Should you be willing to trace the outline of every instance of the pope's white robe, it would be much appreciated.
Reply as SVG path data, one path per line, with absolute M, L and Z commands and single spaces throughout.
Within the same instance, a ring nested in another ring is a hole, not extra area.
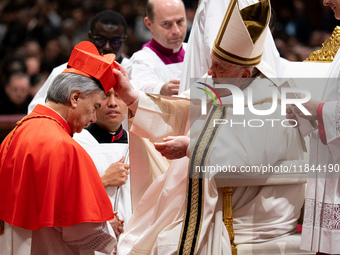
M 118 245 L 118 254 L 176 254 L 181 233 L 186 199 L 187 172 L 189 159 L 185 157 L 177 160 L 173 160 L 168 170 L 154 181 L 138 203 L 133 215 L 122 236 Z M 294 232 L 303 202 L 304 189 L 302 184 L 244 187 L 235 188 L 233 195 L 235 243 L 251 243 L 262 242 L 276 239 Z M 261 128 L 231 128 L 226 125 L 222 126 L 214 140 L 208 155 L 206 165 L 216 165 L 225 166 L 229 164 L 238 167 L 243 166 L 277 164 L 278 161 L 300 159 L 302 155 L 302 147 L 297 129 L 283 127 L 276 124 L 274 128 L 268 122 Z M 185 135 L 189 127 L 189 105 L 186 101 L 166 100 L 153 97 L 148 97 L 140 93 L 138 107 L 133 124 L 130 131 L 142 136 L 148 137 L 153 143 L 168 135 Z M 203 218 L 197 248 L 198 254 L 230 254 L 230 244 L 227 232 L 222 220 L 222 190 L 217 188 L 214 178 L 204 178 L 204 199 Z M 253 101 L 265 100 L 256 105 L 256 109 L 269 109 L 272 104 L 265 99 L 272 96 L 268 80 L 264 83 L 254 82 L 244 90 L 245 96 L 250 89 L 254 90 Z M 202 116 L 195 121 L 190 131 L 191 139 L 196 139 L 206 116 Z M 271 118 L 284 119 L 280 114 L 279 106 Z M 230 121 L 231 112 L 232 108 L 228 108 L 226 118 Z M 246 114 L 245 119 L 253 117 L 245 107 Z M 227 97 L 223 103 L 231 103 L 231 98 Z M 232 179 L 224 179 L 229 186 Z M 257 120 L 269 117 L 257 116 Z
M 120 160 L 125 155 L 125 163 L 129 163 L 129 147 L 128 143 L 99 143 L 91 134 L 88 130 L 84 129 L 81 133 L 74 134 L 74 138 L 87 152 L 91 157 L 94 162 L 98 172 L 100 176 L 111 164 L 116 162 Z M 128 179 L 124 185 L 118 188 L 116 187 L 108 186 L 105 188 L 112 204 L 113 210 L 118 212 L 119 219 L 124 219 L 126 225 L 129 220 L 132 214 L 130 184 L 130 175 L 128 175 Z
M 339 81 L 340 75 L 340 53 L 338 52 L 331 65 L 327 77 L 329 78 L 322 94 L 321 102 L 326 102 L 322 109 L 323 120 L 327 142 L 327 146 L 320 141 L 319 131 L 317 130 L 311 135 L 310 149 L 309 177 L 307 183 L 307 189 L 305 205 L 305 211 L 301 243 L 301 249 L 314 251 L 318 251 L 331 254 L 340 254 L 340 186 L 339 182 L 340 174 L 340 85 Z M 311 170 L 313 166 L 316 171 Z
M 211 65 L 211 59 L 210 54 L 216 37 L 230 1 L 228 0 L 202 0 L 197 8 L 190 34 L 183 63 L 183 70 L 181 78 L 179 94 L 188 89 L 189 89 L 192 82 L 201 77 L 206 73 Z M 259 68 L 267 77 L 274 78 L 282 78 L 285 67 L 288 61 L 280 57 L 279 53 L 276 47 L 270 30 L 268 28 L 266 38 L 261 65 L 269 65 L 273 71 L 268 73 L 268 68 Z M 258 0 L 240 0 L 238 2 L 241 9 L 247 6 L 258 2 Z
M 183 67 L 183 62 L 170 64 L 165 64 L 150 47 L 145 47 L 140 50 L 134 53 L 131 57 L 128 65 L 126 68 L 128 72 L 131 84 L 135 89 L 145 92 L 159 94 L 161 89 L 164 84 L 168 82 L 172 79 L 180 79 L 182 73 Z M 183 43 L 183 49 L 186 50 L 186 43 Z
M 129 64 L 126 66 L 132 87 L 138 90 L 149 93 L 160 94 L 160 91 L 163 85 L 173 79 L 180 79 L 183 67 L 183 62 L 169 64 L 165 64 L 151 48 L 147 47 L 143 47 L 142 49 L 134 53 L 129 60 Z M 132 201 L 133 207 L 139 200 L 152 181 L 160 174 L 164 173 L 169 166 L 169 162 L 164 158 L 162 158 L 159 152 L 155 150 L 153 145 L 146 139 L 131 134 L 131 154 L 136 150 L 135 156 L 131 160 L 131 169 L 135 165 L 137 165 L 139 169 L 137 174 L 131 180 L 131 184 L 134 188 L 132 191 Z M 182 46 L 185 51 L 186 48 L 186 43 L 183 43 Z M 138 160 L 141 158 L 148 158 L 148 160 Z M 149 168 L 153 168 L 153 171 L 149 172 Z

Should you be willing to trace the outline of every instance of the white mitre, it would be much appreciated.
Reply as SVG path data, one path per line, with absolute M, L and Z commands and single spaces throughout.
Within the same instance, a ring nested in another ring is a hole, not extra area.
M 246 7 L 241 10 L 239 10 L 238 0 L 231 0 L 228 8 L 213 46 L 212 53 L 220 59 L 237 65 L 246 66 L 255 66 L 260 64 L 262 56 L 266 34 L 270 17 L 270 4 L 269 0 L 264 0 Z

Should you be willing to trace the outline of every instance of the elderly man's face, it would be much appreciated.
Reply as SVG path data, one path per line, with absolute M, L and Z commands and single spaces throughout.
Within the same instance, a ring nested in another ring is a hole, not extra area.
M 104 24 L 100 22 L 97 22 L 94 27 L 93 31 L 89 33 L 89 38 L 92 43 L 96 46 L 100 54 L 104 54 L 113 53 L 116 55 L 116 59 L 119 60 L 121 57 L 123 50 L 124 44 L 125 38 L 126 40 L 126 35 L 124 31 L 124 27 L 122 25 L 118 25 Z
M 208 71 L 208 75 L 211 75 L 214 84 L 231 84 L 236 86 L 242 89 L 242 87 L 246 84 L 248 80 L 252 75 L 252 71 L 250 68 L 236 65 L 218 59 L 215 55 L 211 54 L 212 64 Z M 230 89 L 220 88 L 215 90 L 217 90 L 220 96 L 226 96 L 231 94 Z
M 73 133 L 79 133 L 86 127 L 91 123 L 96 123 L 96 114 L 97 110 L 101 107 L 102 94 L 98 93 L 92 93 L 86 96 L 81 93 L 71 97 L 72 105 L 72 110 L 68 116 L 67 120 L 70 126 Z
M 184 41 L 186 34 L 187 25 L 186 20 L 185 9 L 182 1 L 178 0 L 162 1 L 164 0 L 154 0 L 154 19 L 152 23 L 146 16 L 145 21 L 147 26 L 152 33 L 153 38 L 160 44 L 164 47 L 170 49 L 179 49 Z
M 101 101 L 101 106 L 97 111 L 97 119 L 96 123 L 102 128 L 110 132 L 114 132 L 117 131 L 125 117 L 127 113 L 127 107 L 125 103 L 119 97 L 114 91 L 113 89 L 110 89 L 103 99 Z
M 211 75 L 215 83 L 223 83 L 222 79 L 229 78 L 245 78 L 244 73 L 245 67 L 235 65 L 221 60 L 216 57 L 215 55 L 211 54 L 212 65 L 210 67 L 207 74 Z

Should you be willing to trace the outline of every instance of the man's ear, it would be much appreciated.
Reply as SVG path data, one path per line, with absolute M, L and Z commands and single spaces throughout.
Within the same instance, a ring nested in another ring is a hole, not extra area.
M 144 22 L 148 29 L 151 31 L 151 27 L 152 23 L 150 19 L 147 17 L 145 17 L 144 20 Z
M 94 39 L 92 37 L 93 35 L 91 31 L 88 32 L 88 37 L 92 43 L 92 39 Z
M 78 101 L 80 97 L 81 99 L 81 95 L 82 95 L 80 91 L 76 90 L 74 91 L 72 91 L 71 94 L 70 99 L 70 103 L 73 108 L 76 108 L 77 104 L 78 106 Z
M 244 68 L 243 75 L 242 73 L 242 78 L 246 78 L 247 79 L 252 77 L 252 72 L 251 68 Z
M 242 89 L 243 86 L 247 83 L 248 79 L 252 77 L 252 72 L 251 68 L 250 68 L 246 67 L 248 68 L 243 68 L 242 75 L 241 73 L 241 78 L 237 79 L 240 81 L 238 81 L 239 83 L 239 87 Z

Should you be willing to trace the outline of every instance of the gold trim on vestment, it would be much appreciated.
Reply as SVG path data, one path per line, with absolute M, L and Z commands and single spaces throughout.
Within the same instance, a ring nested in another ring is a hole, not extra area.
M 222 188 L 223 196 L 223 222 L 228 232 L 229 237 L 231 246 L 232 254 L 233 255 L 237 255 L 237 248 L 234 242 L 234 238 L 235 236 L 233 226 L 233 220 L 232 201 L 232 197 L 233 191 L 234 191 L 232 187 L 224 187 Z
M 304 61 L 309 62 L 332 62 L 336 55 L 340 46 L 340 27 L 336 26 L 333 31 L 331 36 L 327 39 L 325 41 L 322 45 L 322 48 L 311 53 L 309 57 Z
M 204 173 L 194 171 L 195 166 L 205 165 L 206 163 L 207 157 L 216 137 L 218 130 L 222 126 L 214 127 L 210 120 L 216 116 L 216 118 L 222 118 L 226 111 L 225 106 L 212 106 L 198 137 L 195 142 L 193 151 L 190 156 L 190 160 L 188 172 L 186 199 L 186 207 L 184 213 L 182 229 L 178 249 L 178 254 L 182 255 L 196 254 L 197 247 L 198 243 L 203 219 L 204 211 Z M 199 226 L 196 225 L 199 220 Z M 189 203 L 189 198 L 191 202 Z
M 195 233 L 196 227 L 197 217 L 200 217 L 202 220 L 203 213 L 203 209 L 200 216 L 198 216 L 198 200 L 199 194 L 198 196 L 199 190 L 199 178 L 195 177 L 190 177 L 190 163 L 188 169 L 187 191 L 186 200 L 186 207 L 184 213 L 183 222 L 179 245 L 178 250 L 178 254 L 184 255 L 195 254 L 199 237 L 199 235 L 196 237 L 196 241 L 194 242 Z M 189 205 L 191 209 L 189 215 L 187 215 L 188 199 L 189 193 L 188 188 L 189 190 L 189 183 L 190 179 L 192 180 L 191 199 L 191 204 Z M 188 225 L 186 233 L 184 233 L 184 229 L 185 223 L 188 217 Z M 200 223 L 198 232 L 200 233 L 201 229 L 201 223 Z M 194 253 L 191 253 L 192 249 L 194 249 Z M 180 247 L 182 244 L 183 248 Z M 183 237 L 185 239 L 182 241 Z M 204 201 L 204 196 L 203 199 Z

